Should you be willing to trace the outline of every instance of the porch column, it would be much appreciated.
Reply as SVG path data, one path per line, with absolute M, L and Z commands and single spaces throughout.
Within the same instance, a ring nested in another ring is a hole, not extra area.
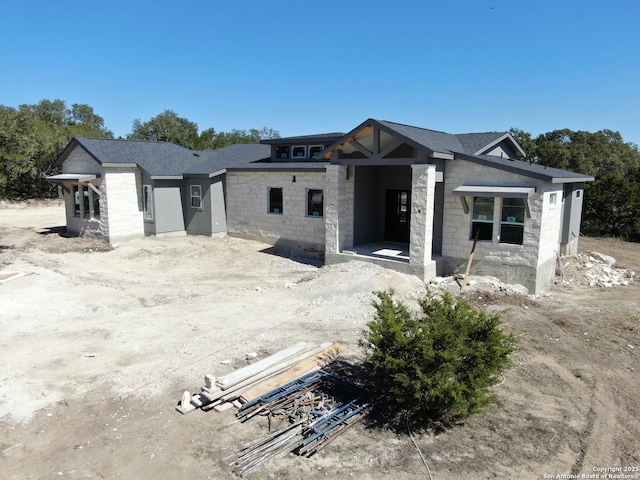
M 413 164 L 412 169 L 412 174 L 410 240 L 410 264 L 411 270 L 425 281 L 436 276 L 436 265 L 432 258 L 432 244 L 436 174 L 436 166 L 429 164 Z
M 346 179 L 347 167 L 340 165 L 327 165 L 326 169 L 325 216 L 325 223 L 326 243 L 325 250 L 326 254 L 336 254 L 341 252 L 345 245 L 346 237 L 346 228 L 345 207 L 344 203 L 346 198 Z

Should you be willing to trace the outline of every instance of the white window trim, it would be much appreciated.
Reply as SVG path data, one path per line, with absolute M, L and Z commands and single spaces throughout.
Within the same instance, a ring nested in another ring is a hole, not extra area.
M 308 153 L 307 152 L 307 146 L 305 145 L 295 145 L 290 148 L 290 158 L 294 159 L 307 158 Z M 294 154 L 294 150 L 298 148 L 302 148 L 304 152 L 302 156 L 295 156 Z
M 191 208 L 197 209 L 200 210 L 203 208 L 202 197 L 202 186 L 200 185 L 190 185 L 190 204 Z M 198 198 L 198 205 L 194 207 L 194 199 Z M 196 195 L 193 193 L 197 190 L 198 194 Z

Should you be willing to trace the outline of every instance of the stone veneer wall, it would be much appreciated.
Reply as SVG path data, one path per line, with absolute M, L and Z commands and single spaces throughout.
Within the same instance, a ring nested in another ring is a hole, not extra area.
M 307 189 L 321 189 L 324 194 L 324 215 L 327 210 L 326 181 L 325 172 L 273 172 L 269 171 L 253 172 L 227 172 L 226 179 L 227 230 L 228 235 L 258 240 L 279 246 L 324 251 L 325 243 L 325 226 L 324 217 L 307 217 Z M 283 214 L 268 214 L 268 187 L 283 187 Z
M 457 272 L 464 272 L 473 242 L 470 238 L 471 212 L 465 214 L 460 197 L 453 195 L 452 190 L 462 185 L 535 186 L 536 191 L 529 200 L 531 217 L 525 217 L 524 237 L 522 246 L 481 241 L 477 245 L 471 270 L 474 274 L 495 276 L 506 282 L 522 284 L 533 292 L 538 292 L 547 287 L 552 277 L 556 251 L 559 247 L 561 220 L 561 206 L 557 205 L 555 209 L 549 209 L 549 192 L 557 192 L 562 199 L 562 185 L 556 185 L 461 160 L 452 160 L 447 162 L 445 177 L 444 219 L 442 252 L 444 271 L 440 272 L 446 274 Z M 499 227 L 499 222 L 494 224 L 494 230 Z
M 101 189 L 103 194 L 101 206 L 102 216 L 108 220 L 108 238 L 111 243 L 137 237 L 144 236 L 144 226 L 141 202 L 141 174 L 139 169 L 134 167 L 105 167 Z

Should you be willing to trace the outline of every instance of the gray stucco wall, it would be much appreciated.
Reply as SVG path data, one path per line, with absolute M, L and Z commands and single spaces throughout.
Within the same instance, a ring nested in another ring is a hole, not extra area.
M 185 225 L 188 234 L 199 234 L 210 235 L 212 231 L 212 206 L 210 194 L 210 182 L 208 176 L 187 177 L 183 182 L 183 198 Z M 191 206 L 191 185 L 199 185 L 201 188 L 201 208 L 195 208 Z
M 185 227 L 183 215 L 182 194 L 181 196 L 182 180 L 155 180 L 153 186 L 153 190 L 155 213 L 155 234 L 184 231 Z
M 584 183 L 576 183 L 574 184 L 566 184 L 564 187 L 563 198 L 564 196 L 561 244 L 562 254 L 567 255 L 574 255 L 577 253 L 583 204 L 584 192 Z
M 226 234 L 227 230 L 226 210 L 225 199 L 225 175 L 220 175 L 210 179 L 210 194 L 211 210 L 212 214 L 211 219 L 211 234 Z

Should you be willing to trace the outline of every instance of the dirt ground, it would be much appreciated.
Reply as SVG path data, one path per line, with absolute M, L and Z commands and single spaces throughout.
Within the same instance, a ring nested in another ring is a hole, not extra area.
M 301 341 L 344 343 L 350 360 L 359 358 L 358 338 L 372 312 L 373 291 L 393 287 L 401 300 L 414 301 L 426 288 L 418 279 L 359 262 L 319 268 L 318 258 L 276 255 L 265 244 L 229 238 L 217 239 L 202 237 L 147 238 L 126 242 L 113 249 L 101 242 L 64 236 L 64 212 L 61 203 L 0 204 L 0 478 L 11 479 L 236 478 L 221 459 L 267 431 L 262 419 L 232 425 L 233 411 L 221 413 L 197 411 L 184 416 L 173 410 L 184 390 L 197 391 L 207 373 L 220 376 L 251 362 Z M 640 467 L 640 282 L 631 277 L 628 285 L 608 288 L 585 285 L 578 281 L 550 288 L 543 296 L 524 295 L 478 281 L 464 295 L 479 306 L 500 312 L 506 325 L 522 342 L 503 383 L 496 387 L 497 405 L 444 432 L 413 432 L 435 479 L 544 478 L 549 475 L 597 473 L 596 468 Z M 360 423 L 310 459 L 287 454 L 274 459 L 250 477 L 260 479 L 339 478 L 404 480 L 429 477 L 426 468 L 405 429 L 393 430 Z M 582 238 L 580 251 L 604 253 L 618 259 L 615 266 L 640 271 L 640 245 L 615 240 Z

